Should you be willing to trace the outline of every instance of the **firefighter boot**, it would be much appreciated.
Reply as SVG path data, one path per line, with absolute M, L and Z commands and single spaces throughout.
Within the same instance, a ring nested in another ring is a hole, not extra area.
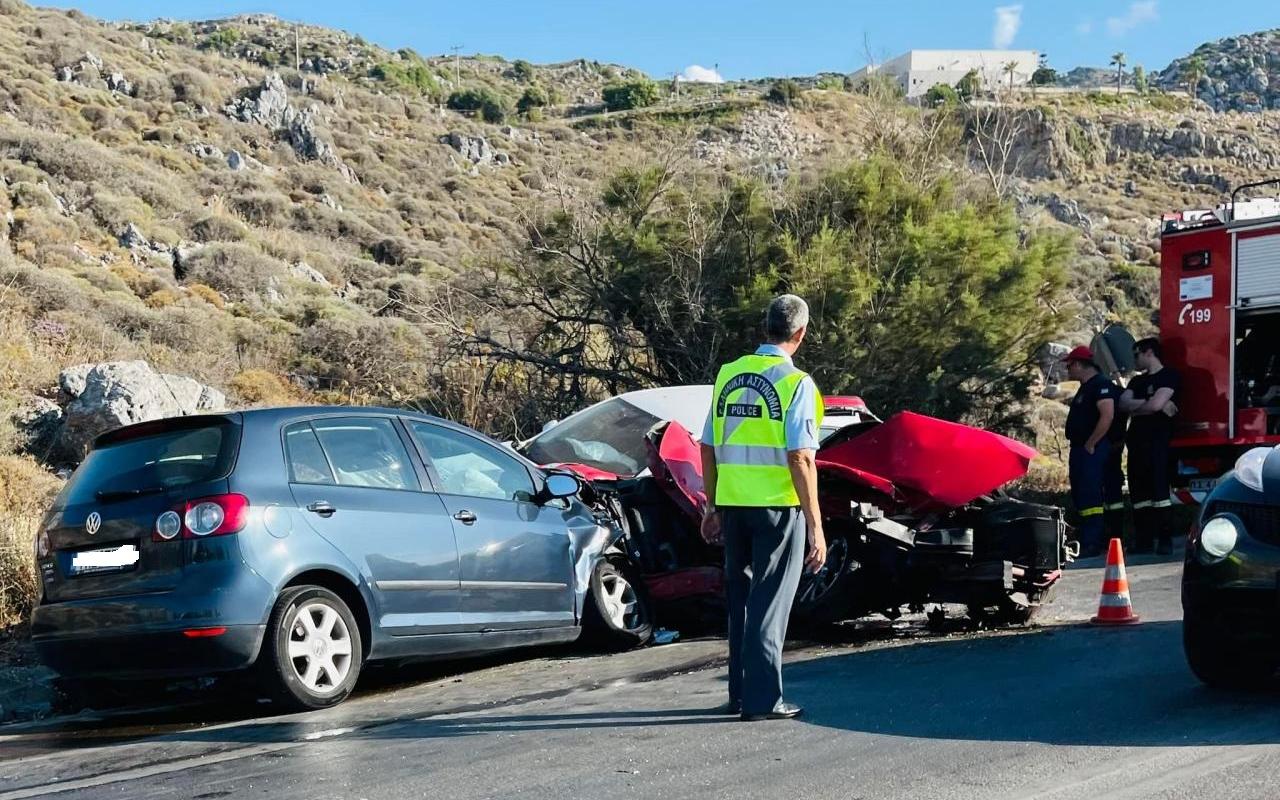
M 1107 508 L 1104 513 L 1104 523 L 1105 537 L 1108 541 L 1113 538 L 1118 538 L 1124 541 L 1125 519 L 1125 513 L 1123 505 L 1118 508 Z
M 1159 555 L 1172 555 L 1172 518 L 1172 507 L 1165 506 L 1150 509 L 1150 515 L 1156 536 L 1155 553 Z
M 1148 504 L 1141 507 L 1135 507 L 1133 512 L 1134 516 L 1135 537 L 1133 546 L 1130 550 L 1130 554 L 1148 554 L 1153 552 L 1154 533 L 1153 522 L 1153 510 Z

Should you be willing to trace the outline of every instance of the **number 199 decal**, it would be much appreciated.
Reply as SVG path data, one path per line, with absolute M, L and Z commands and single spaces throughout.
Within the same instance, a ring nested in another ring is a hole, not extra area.
M 1212 321 L 1212 308 L 1195 308 L 1192 304 L 1188 303 L 1182 308 L 1178 318 L 1179 325 L 1196 324 L 1206 324 Z

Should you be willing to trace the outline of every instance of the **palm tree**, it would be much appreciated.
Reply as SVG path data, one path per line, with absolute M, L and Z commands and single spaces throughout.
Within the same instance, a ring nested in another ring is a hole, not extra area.
M 1183 65 L 1181 71 L 1182 76 L 1187 80 L 1188 88 L 1188 95 L 1193 99 L 1197 97 L 1198 85 L 1200 81 L 1206 74 L 1207 70 L 1205 62 L 1203 58 L 1198 55 L 1189 59 Z
M 1117 95 L 1121 92 L 1123 76 L 1123 69 L 1126 63 L 1126 54 L 1123 52 L 1116 52 L 1111 58 L 1110 64 L 1117 67 Z
M 1017 62 L 1011 61 L 1003 64 L 1003 72 L 1008 76 L 1010 93 L 1012 96 L 1014 85 L 1014 78 L 1018 66 Z

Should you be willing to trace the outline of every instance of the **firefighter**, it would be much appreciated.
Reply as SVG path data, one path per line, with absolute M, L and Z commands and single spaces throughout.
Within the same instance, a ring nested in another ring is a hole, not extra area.
M 1134 352 L 1140 374 L 1134 377 L 1120 399 L 1120 408 L 1131 416 L 1127 442 L 1129 455 L 1128 468 L 1129 491 L 1134 513 L 1136 534 L 1134 552 L 1151 552 L 1154 542 L 1156 554 L 1166 555 L 1172 553 L 1172 531 L 1170 487 L 1170 444 L 1181 378 L 1179 372 L 1162 364 L 1160 342 L 1153 337 L 1136 342 Z
M 816 573 L 826 562 L 826 546 L 817 497 L 816 454 L 823 402 L 811 378 L 792 364 L 792 357 L 805 337 L 809 317 L 807 304 L 794 294 L 775 297 L 766 313 L 766 345 L 720 368 L 702 438 L 701 456 L 708 503 L 701 530 L 706 541 L 724 543 L 726 592 L 729 617 L 729 711 L 749 721 L 796 717 L 802 709 L 783 700 L 781 666 L 787 623 L 803 566 Z
M 1126 503 L 1124 498 L 1125 476 L 1123 466 L 1123 458 L 1128 426 L 1128 416 L 1117 404 L 1114 420 L 1108 433 L 1109 451 L 1104 470 L 1104 521 L 1105 539 L 1118 538 L 1124 541 Z M 1122 373 L 1117 371 L 1109 377 L 1119 393 L 1123 392 L 1125 387 Z
M 1104 514 L 1105 510 L 1104 489 L 1106 466 L 1111 447 L 1109 436 L 1115 417 L 1118 388 L 1098 369 L 1093 353 L 1088 347 L 1080 346 L 1069 352 L 1064 358 L 1069 379 L 1080 382 L 1080 388 L 1072 399 L 1066 425 L 1066 434 L 1070 444 L 1069 469 L 1072 498 L 1080 518 L 1078 531 L 1082 557 L 1098 556 L 1103 552 Z

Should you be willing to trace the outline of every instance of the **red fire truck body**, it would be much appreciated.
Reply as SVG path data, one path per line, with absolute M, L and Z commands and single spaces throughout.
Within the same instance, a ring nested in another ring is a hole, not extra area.
M 1166 364 L 1181 371 L 1182 385 L 1172 444 L 1174 463 L 1172 493 L 1174 502 L 1198 504 L 1243 451 L 1258 445 L 1280 444 L 1280 202 L 1271 199 L 1229 203 L 1213 210 L 1187 211 L 1164 216 L 1161 240 L 1160 333 Z

